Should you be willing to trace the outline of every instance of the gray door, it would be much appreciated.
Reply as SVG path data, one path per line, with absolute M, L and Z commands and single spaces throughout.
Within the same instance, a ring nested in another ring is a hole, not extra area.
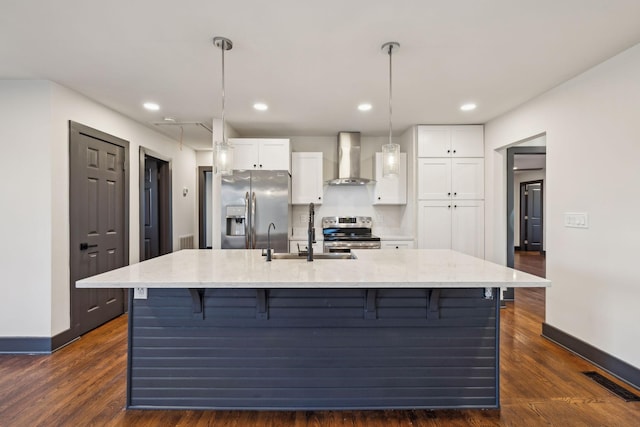
M 521 207 L 521 247 L 526 251 L 542 251 L 543 247 L 543 189 L 541 180 L 534 182 L 522 183 L 521 188 L 521 198 L 522 202 Z
M 158 164 L 156 160 L 147 156 L 145 159 L 144 182 L 144 206 L 141 208 L 144 209 L 144 260 L 149 259 L 160 255 L 160 240 L 159 211 L 160 207 L 159 200 Z
M 126 178 L 125 171 L 125 141 L 72 122 L 70 128 L 70 250 L 71 282 L 71 327 L 78 336 L 124 313 L 124 291 L 120 289 L 77 289 L 74 281 L 127 265 L 128 261 L 128 238 Z

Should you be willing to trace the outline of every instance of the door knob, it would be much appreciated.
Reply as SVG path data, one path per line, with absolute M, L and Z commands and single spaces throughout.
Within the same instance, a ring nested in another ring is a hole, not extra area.
M 95 244 L 89 245 L 89 244 L 85 242 L 86 243 L 80 243 L 80 250 L 86 250 L 90 248 L 96 247 L 99 245 Z

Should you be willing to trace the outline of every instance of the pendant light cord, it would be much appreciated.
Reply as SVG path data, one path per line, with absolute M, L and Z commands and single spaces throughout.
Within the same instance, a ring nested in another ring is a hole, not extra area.
M 393 44 L 390 44 L 388 53 L 389 55 L 389 144 L 392 144 L 392 56 Z
M 223 40 L 221 43 L 222 59 L 222 143 L 224 144 L 226 140 L 225 137 L 225 59 L 226 41 Z

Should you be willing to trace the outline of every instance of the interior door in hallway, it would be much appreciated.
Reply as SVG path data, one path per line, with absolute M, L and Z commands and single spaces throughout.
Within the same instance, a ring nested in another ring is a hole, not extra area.
M 78 336 L 124 313 L 125 305 L 124 291 L 120 289 L 77 289 L 74 281 L 120 267 L 128 264 L 127 177 L 125 173 L 125 156 L 128 142 L 72 122 L 70 126 L 70 252 L 71 282 L 70 286 L 71 306 L 71 330 Z
M 536 181 L 534 182 L 526 182 L 521 184 L 521 248 L 526 251 L 543 251 L 543 192 L 542 181 Z

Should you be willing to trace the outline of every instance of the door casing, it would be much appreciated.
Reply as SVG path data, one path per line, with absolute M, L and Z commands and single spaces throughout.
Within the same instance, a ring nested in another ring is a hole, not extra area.
M 139 256 L 141 261 L 146 260 L 144 247 L 145 235 L 145 193 L 145 164 L 148 159 L 157 161 L 159 166 L 158 170 L 160 178 L 158 187 L 159 191 L 158 205 L 159 211 L 159 227 L 160 231 L 159 236 L 160 255 L 166 254 L 172 252 L 173 248 L 172 215 L 172 160 L 167 157 L 141 146 L 139 150 L 139 227 L 140 234 L 139 245 Z

